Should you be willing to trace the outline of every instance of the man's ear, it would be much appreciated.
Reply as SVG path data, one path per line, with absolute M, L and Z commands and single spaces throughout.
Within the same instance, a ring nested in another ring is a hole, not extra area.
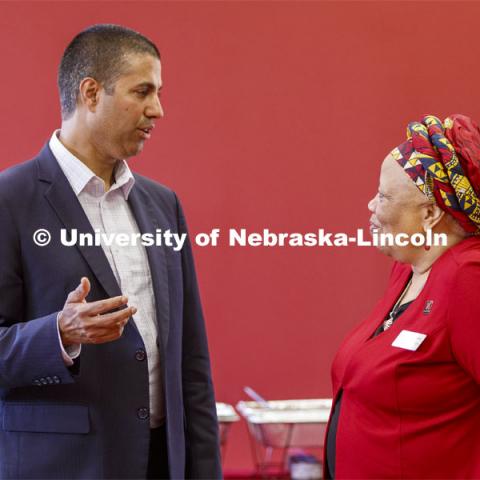
M 445 214 L 445 211 L 440 208 L 435 204 L 430 202 L 422 206 L 422 213 L 423 227 L 424 231 L 431 230 L 441 221 Z
M 81 82 L 79 86 L 79 93 L 78 104 L 86 106 L 90 112 L 94 112 L 98 103 L 99 94 L 101 87 L 99 83 L 94 79 L 90 77 L 85 77 Z

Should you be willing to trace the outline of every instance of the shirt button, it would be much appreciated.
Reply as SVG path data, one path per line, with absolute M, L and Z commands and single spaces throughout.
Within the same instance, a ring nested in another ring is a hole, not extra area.
M 144 361 L 146 356 L 146 354 L 144 350 L 142 349 L 140 349 L 135 352 L 135 359 L 138 361 Z
M 145 419 L 149 418 L 149 413 L 147 408 L 143 407 L 137 410 L 137 417 L 142 420 L 147 420 Z

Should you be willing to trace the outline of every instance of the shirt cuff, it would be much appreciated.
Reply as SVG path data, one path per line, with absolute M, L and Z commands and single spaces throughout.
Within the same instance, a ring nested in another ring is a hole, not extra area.
M 57 330 L 60 347 L 62 356 L 66 366 L 73 366 L 73 360 L 80 356 L 81 350 L 81 344 L 75 344 L 64 347 L 61 338 L 59 326 L 59 316 L 61 312 L 59 312 L 57 316 Z

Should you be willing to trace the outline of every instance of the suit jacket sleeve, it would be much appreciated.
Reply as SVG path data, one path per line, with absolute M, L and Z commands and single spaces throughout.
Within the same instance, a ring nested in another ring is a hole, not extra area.
M 458 362 L 475 380 L 478 383 L 480 383 L 480 352 L 478 346 L 478 340 L 480 337 L 480 304 L 479 297 L 480 275 L 480 264 L 477 262 L 469 262 L 458 269 L 456 277 L 453 284 L 449 307 L 447 324 L 450 332 L 450 338 L 452 351 Z
M 0 245 L 0 388 L 21 387 L 35 385 L 41 386 L 56 383 L 72 383 L 74 380 L 63 359 L 58 339 L 57 326 L 57 311 L 40 318 L 30 319 L 25 318 L 25 303 L 27 296 L 25 289 L 22 270 L 20 234 L 16 226 L 15 218 L 5 202 L 0 197 L 0 229 L 2 236 Z
M 187 234 L 187 240 L 182 250 L 182 262 L 184 295 L 183 356 L 182 371 L 184 404 L 186 421 L 186 478 L 211 479 L 222 478 L 219 450 L 218 427 L 213 386 L 211 376 L 207 338 L 200 300 L 194 265 L 191 244 Z M 184 215 L 178 200 L 179 233 L 188 233 Z

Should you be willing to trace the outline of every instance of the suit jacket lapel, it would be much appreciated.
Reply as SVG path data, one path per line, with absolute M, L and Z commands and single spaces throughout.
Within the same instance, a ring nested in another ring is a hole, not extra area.
M 168 275 L 165 252 L 164 247 L 158 246 L 146 247 L 155 298 L 157 320 L 164 349 L 166 349 L 169 331 L 169 298 Z M 147 191 L 140 186 L 138 179 L 129 194 L 128 201 L 131 207 L 141 233 L 150 233 L 155 234 L 157 228 L 165 231 L 165 227 L 161 225 L 154 211 L 153 202 Z
M 76 195 L 49 148 L 46 145 L 37 158 L 37 162 L 39 173 L 39 180 L 51 184 L 45 191 L 45 197 L 67 230 L 77 229 L 78 233 L 89 233 L 94 234 L 92 227 Z M 121 295 L 121 291 L 117 281 L 101 246 L 83 246 L 75 245 L 80 252 L 109 297 Z
M 95 233 L 76 195 L 47 144 L 42 150 L 37 158 L 39 181 L 50 183 L 45 192 L 45 197 L 67 230 L 76 229 L 80 233 Z M 166 263 L 165 252 L 162 247 L 147 247 L 147 252 L 155 297 L 157 320 L 164 349 L 167 345 L 169 330 L 169 300 L 168 275 Z M 110 297 L 121 295 L 121 290 L 101 246 L 77 246 L 76 246 L 90 267 L 99 282 Z M 156 228 L 162 228 L 154 214 L 153 203 L 148 193 L 139 186 L 137 182 L 131 190 L 128 201 L 131 207 L 141 233 L 155 233 Z

